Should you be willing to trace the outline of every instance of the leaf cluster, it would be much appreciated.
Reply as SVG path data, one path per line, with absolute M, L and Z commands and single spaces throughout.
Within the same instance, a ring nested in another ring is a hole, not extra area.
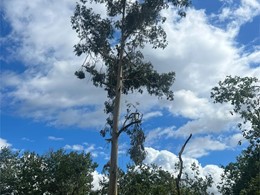
M 247 194 L 260 194 L 259 181 L 260 183 L 260 150 L 259 146 L 250 146 L 245 150 L 237 157 L 237 161 L 233 163 L 229 163 L 228 165 L 224 167 L 224 172 L 222 176 L 222 182 L 220 187 L 219 185 L 219 190 L 223 195 L 236 194 L 246 195 Z
M 183 194 L 202 195 L 206 195 L 211 194 L 208 192 L 208 188 L 212 186 L 213 180 L 212 176 L 210 175 L 206 176 L 205 179 L 200 176 L 199 166 L 192 162 L 191 167 L 192 172 L 193 170 L 194 176 L 192 179 L 187 173 L 185 173 L 185 177 L 182 182 L 185 187 L 183 189 Z
M 234 76 L 236 77 L 227 76 L 223 82 L 219 82 L 219 86 L 213 88 L 211 93 L 211 97 L 214 98 L 215 103 L 221 103 L 230 102 L 234 107 L 233 111 L 231 111 L 231 114 L 235 113 L 239 114 L 242 119 L 243 119 L 245 123 L 249 122 L 251 125 L 251 129 L 242 129 L 244 137 L 248 139 L 252 144 L 260 144 L 259 136 L 260 138 L 260 84 L 258 79 L 254 77 L 242 77 Z M 239 127 L 242 128 L 242 124 L 239 124 Z

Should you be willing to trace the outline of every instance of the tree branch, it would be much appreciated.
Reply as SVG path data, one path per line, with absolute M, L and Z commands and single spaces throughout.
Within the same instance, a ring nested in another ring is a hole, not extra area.
M 136 120 L 129 123 L 130 124 L 125 125 L 127 121 L 131 118 L 131 115 L 140 114 L 138 113 L 131 113 L 127 118 L 124 123 L 123 127 L 119 130 L 118 135 L 118 136 L 129 127 L 133 125 L 141 122 L 141 119 Z
M 180 168 L 179 173 L 177 177 L 176 182 L 177 191 L 178 195 L 181 195 L 180 188 L 180 182 L 183 169 L 183 161 L 181 156 L 189 140 L 191 139 L 192 135 L 191 133 L 190 135 L 182 147 L 178 155 L 179 157 L 180 164 Z

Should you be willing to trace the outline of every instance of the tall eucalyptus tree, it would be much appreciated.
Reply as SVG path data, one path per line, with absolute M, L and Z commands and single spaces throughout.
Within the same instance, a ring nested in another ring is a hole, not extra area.
M 118 138 L 122 132 L 126 132 L 130 136 L 132 148 L 129 151 L 131 159 L 137 164 L 140 164 L 145 157 L 145 154 L 143 145 L 145 137 L 141 127 L 142 115 L 136 110 L 132 111 L 128 109 L 123 125 L 119 128 L 121 94 L 127 94 L 133 92 L 137 92 L 142 93 L 145 88 L 149 94 L 161 97 L 165 96 L 168 100 L 173 100 L 173 93 L 170 88 L 174 81 L 174 72 L 159 74 L 153 67 L 152 63 L 144 60 L 144 57 L 141 51 L 147 43 L 150 43 L 154 49 L 167 47 L 166 34 L 161 25 L 167 19 L 161 15 L 161 11 L 168 8 L 171 3 L 178 11 L 180 16 L 185 16 L 185 8 L 190 4 L 189 0 L 142 0 L 138 1 L 126 0 L 81 0 L 76 5 L 75 12 L 71 19 L 73 29 L 75 29 L 80 40 L 75 46 L 75 53 L 79 56 L 85 54 L 95 60 L 87 60 L 83 65 L 84 70 L 89 73 L 92 77 L 93 84 L 97 87 L 103 87 L 107 94 L 108 99 L 105 103 L 105 112 L 111 116 L 106 119 L 109 127 L 100 132 L 104 136 L 108 133 L 112 137 L 106 140 L 111 141 L 111 151 L 109 183 L 109 195 L 117 194 L 117 178 Z M 106 9 L 106 13 L 98 14 L 91 8 L 91 4 L 105 5 Z M 96 63 L 96 59 L 101 59 L 106 68 L 105 71 L 100 71 Z M 81 79 L 86 78 L 83 69 L 75 72 L 76 76 Z

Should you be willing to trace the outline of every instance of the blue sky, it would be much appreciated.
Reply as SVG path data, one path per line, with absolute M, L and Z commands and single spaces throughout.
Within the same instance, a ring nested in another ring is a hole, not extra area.
M 139 110 L 143 112 L 145 121 L 143 125 L 146 135 L 147 163 L 156 163 L 171 171 L 172 165 L 176 160 L 176 155 L 189 134 L 193 132 L 193 136 L 184 153 L 187 165 L 194 161 L 200 163 L 202 175 L 211 172 L 216 173 L 215 177 L 217 181 L 222 170 L 219 166 L 234 160 L 241 150 L 246 147 L 246 143 L 236 125 L 239 121 L 239 117 L 229 115 L 230 105 L 215 105 L 210 98 L 210 90 L 227 75 L 254 76 L 259 78 L 260 72 L 260 2 L 256 0 L 192 0 L 193 6 L 187 10 L 187 17 L 180 21 L 176 21 L 176 13 L 172 8 L 162 13 L 168 18 L 164 26 L 168 36 L 168 47 L 163 50 L 154 50 L 148 45 L 143 51 L 147 60 L 151 61 L 159 72 L 176 71 L 176 81 L 172 88 L 175 93 L 175 100 L 171 102 L 144 94 L 132 94 L 123 98 L 121 110 L 123 114 L 125 101 L 133 103 L 140 102 Z M 103 128 L 106 116 L 103 112 L 106 95 L 102 89 L 93 87 L 88 74 L 85 80 L 79 80 L 73 75 L 83 62 L 84 56 L 76 57 L 73 52 L 73 45 L 79 42 L 76 33 L 71 29 L 70 18 L 73 12 L 76 1 L 68 0 L 55 1 L 49 0 L 3 0 L 0 6 L 1 27 L 0 31 L 1 55 L 0 53 L 1 73 L 1 119 L 0 146 L 10 146 L 14 149 L 35 151 L 41 153 L 46 152 L 50 149 L 64 148 L 68 150 L 83 150 L 87 152 L 92 152 L 94 161 L 100 164 L 99 171 L 109 158 L 109 146 L 99 134 L 99 130 Z M 119 164 L 123 167 L 128 161 L 126 154 L 128 146 L 128 140 L 124 135 L 120 141 L 120 155 Z M 102 14 L 106 13 L 103 6 L 94 6 L 95 10 Z M 242 139 L 242 146 L 236 145 Z

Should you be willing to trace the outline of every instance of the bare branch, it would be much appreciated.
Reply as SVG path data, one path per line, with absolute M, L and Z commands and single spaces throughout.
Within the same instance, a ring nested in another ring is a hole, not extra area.
M 141 123 L 141 119 L 137 119 L 137 118 L 133 121 L 127 124 L 126 123 L 131 119 L 137 115 L 139 116 L 141 114 L 137 112 L 133 112 L 135 113 L 132 113 L 128 116 L 126 118 L 121 129 L 119 130 L 118 135 L 118 136 L 129 127 L 135 124 L 140 123 Z
M 179 173 L 177 177 L 176 182 L 177 191 L 178 195 L 181 195 L 180 188 L 180 182 L 183 169 L 183 161 L 181 156 L 189 140 L 191 139 L 192 135 L 191 133 L 190 135 L 182 147 L 180 151 L 178 157 L 179 155 L 180 167 Z

